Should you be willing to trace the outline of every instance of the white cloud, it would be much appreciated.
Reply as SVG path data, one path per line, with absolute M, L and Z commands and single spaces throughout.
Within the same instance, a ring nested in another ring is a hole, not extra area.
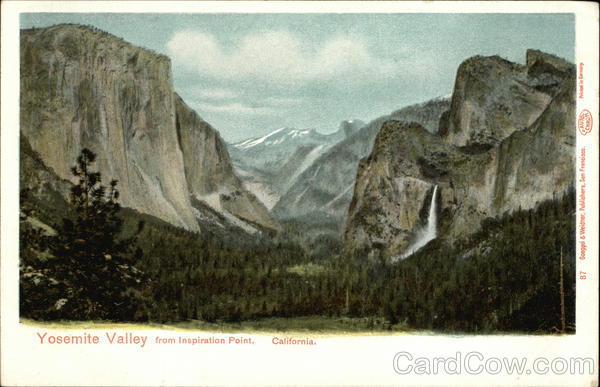
M 378 57 L 372 53 L 364 42 L 357 38 L 335 37 L 317 47 L 308 44 L 289 32 L 277 31 L 248 35 L 240 39 L 234 47 L 227 47 L 216 39 L 213 34 L 190 30 L 184 30 L 174 34 L 167 44 L 167 49 L 175 64 L 205 76 L 226 79 L 256 78 L 275 81 L 320 80 L 336 77 L 353 76 L 366 76 L 370 78 L 392 76 L 399 73 L 398 65 L 394 61 Z
M 199 87 L 198 90 L 191 90 L 194 94 L 200 97 L 211 99 L 230 99 L 239 96 L 239 94 L 236 90 L 221 88 L 208 88 L 204 89 Z
M 208 112 L 219 113 L 234 114 L 257 115 L 268 115 L 275 114 L 276 110 L 269 107 L 259 106 L 255 107 L 236 102 L 234 103 L 227 103 L 221 104 L 199 101 L 191 104 L 193 107 L 201 112 Z

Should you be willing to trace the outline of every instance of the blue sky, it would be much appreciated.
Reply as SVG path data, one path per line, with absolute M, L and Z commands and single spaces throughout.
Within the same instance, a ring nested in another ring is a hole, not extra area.
M 42 27 L 66 22 L 93 25 L 135 44 L 168 55 L 172 60 L 175 89 L 189 105 L 217 129 L 227 141 L 235 141 L 264 134 L 281 127 L 314 128 L 323 133 L 336 131 L 340 121 L 355 118 L 367 121 L 407 105 L 451 93 L 458 65 L 472 55 L 497 55 L 523 64 L 527 48 L 539 49 L 574 61 L 574 15 L 570 14 L 52 14 L 39 14 L 21 14 L 21 28 Z

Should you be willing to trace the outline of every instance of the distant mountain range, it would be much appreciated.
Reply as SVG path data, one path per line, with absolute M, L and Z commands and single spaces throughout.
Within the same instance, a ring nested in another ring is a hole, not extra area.
M 425 123 L 430 131 L 434 133 L 438 131 L 438 123 L 442 113 L 449 108 L 449 99 L 445 97 L 440 97 L 427 102 L 409 106 L 372 121 L 340 142 L 329 148 L 304 171 L 290 187 L 272 210 L 273 216 L 280 220 L 296 220 L 306 225 L 306 229 L 316 233 L 327 232 L 337 236 L 341 231 L 344 220 L 353 195 L 357 168 L 360 160 L 370 154 L 376 136 L 384 122 L 393 119 L 411 122 L 417 120 Z
M 264 136 L 245 140 L 229 145 L 229 151 L 236 172 L 243 182 L 246 189 L 258 197 L 268 209 L 272 209 L 277 203 L 281 197 L 295 182 L 300 175 L 318 158 L 332 146 L 358 130 L 364 124 L 361 120 L 342 121 L 338 131 L 327 135 L 322 134 L 313 129 L 280 128 Z
M 276 219 L 285 222 L 293 221 L 302 228 L 305 233 L 318 234 L 325 232 L 334 235 L 340 235 L 344 219 L 351 201 L 358 162 L 370 153 L 376 136 L 383 123 L 391 119 L 421 122 L 433 133 L 438 132 L 438 125 L 442 114 L 449 109 L 450 101 L 449 96 L 442 96 L 426 102 L 413 105 L 395 111 L 389 115 L 378 118 L 368 124 L 356 119 L 342 122 L 335 134 L 323 135 L 312 129 L 280 128 L 264 136 L 245 140 L 229 145 L 229 149 L 236 172 L 244 182 L 244 186 L 262 201 Z

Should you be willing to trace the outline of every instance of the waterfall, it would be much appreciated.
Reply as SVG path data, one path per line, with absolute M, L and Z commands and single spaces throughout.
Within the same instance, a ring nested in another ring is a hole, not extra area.
M 436 185 L 433 192 L 431 201 L 430 208 L 425 236 L 423 244 L 419 248 L 423 246 L 428 242 L 436 238 L 437 236 L 437 221 L 436 200 L 437 190 L 438 186 Z
M 400 259 L 404 259 L 416 252 L 424 246 L 430 241 L 437 237 L 437 219 L 436 202 L 437 190 L 438 186 L 436 184 L 434 187 L 426 227 L 420 230 L 417 234 L 416 240 L 414 241 L 412 245 L 409 245 L 405 252 L 398 258 Z M 397 261 L 397 258 L 392 261 Z

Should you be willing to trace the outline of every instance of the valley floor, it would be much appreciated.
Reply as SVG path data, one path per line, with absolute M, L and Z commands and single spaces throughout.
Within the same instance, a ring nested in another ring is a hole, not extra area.
M 377 317 L 342 317 L 305 316 L 301 317 L 281 318 L 277 317 L 243 321 L 236 323 L 221 322 L 213 323 L 197 320 L 159 324 L 151 322 L 145 323 L 130 323 L 99 321 L 38 321 L 25 318 L 20 318 L 20 323 L 32 327 L 47 329 L 76 330 L 104 330 L 108 329 L 121 330 L 156 330 L 176 332 L 212 332 L 228 334 L 244 333 L 259 334 L 267 334 L 308 335 L 312 337 L 367 336 L 400 336 L 407 335 L 472 336 L 477 334 L 461 332 L 448 332 L 412 329 L 401 323 L 392 325 Z M 494 335 L 528 336 L 532 335 L 541 336 L 545 335 L 557 336 L 546 332 L 529 333 L 503 332 L 484 333 L 485 336 Z
M 45 322 L 22 318 L 20 322 L 28 326 L 50 329 L 104 329 L 139 330 L 201 331 L 208 332 L 231 333 L 269 333 L 304 334 L 332 336 L 349 335 L 384 335 L 417 334 L 432 333 L 428 331 L 413 331 L 402 324 L 391 325 L 378 317 L 336 317 L 314 316 L 303 316 L 301 317 L 281 318 L 277 317 L 243 321 L 235 323 L 225 322 L 217 322 L 213 323 L 197 320 L 159 324 L 160 323 L 126 323 L 102 321 L 69 321 L 65 320 Z

